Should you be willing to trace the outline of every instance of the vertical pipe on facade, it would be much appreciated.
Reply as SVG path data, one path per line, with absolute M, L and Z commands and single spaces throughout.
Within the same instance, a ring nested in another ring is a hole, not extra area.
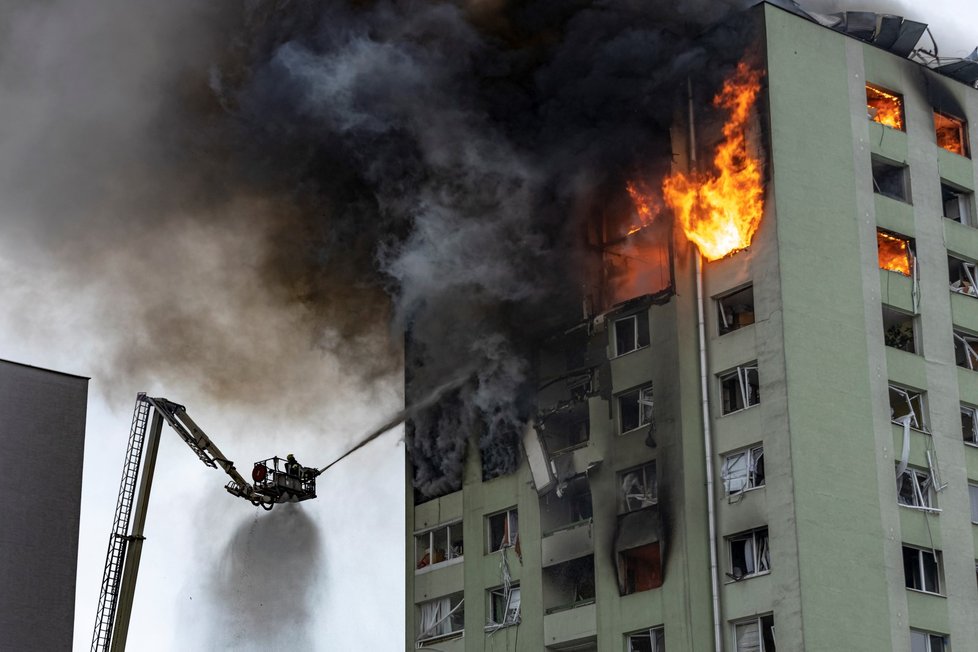
M 706 489 L 707 497 L 713 622 L 714 626 L 714 652 L 723 652 L 723 641 L 721 621 L 719 577 L 714 489 L 713 453 L 711 429 L 711 413 L 709 404 L 705 326 L 705 314 L 703 290 L 703 259 L 697 248 L 696 259 L 696 296 L 698 323 L 699 364 L 705 460 Z M 693 97 L 691 80 L 687 78 L 689 141 L 689 158 L 691 170 L 696 168 L 696 150 Z

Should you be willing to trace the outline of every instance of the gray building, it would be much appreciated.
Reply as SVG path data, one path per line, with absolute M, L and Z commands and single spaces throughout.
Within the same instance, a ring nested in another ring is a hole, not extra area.
M 0 480 L 0 650 L 31 651 L 71 650 L 72 643 L 82 475 L 88 384 L 87 378 L 0 360 L 0 456 L 3 466 Z

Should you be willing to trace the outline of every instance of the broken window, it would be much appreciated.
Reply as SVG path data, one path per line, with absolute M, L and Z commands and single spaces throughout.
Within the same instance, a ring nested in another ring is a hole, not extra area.
M 901 95 L 872 84 L 866 84 L 867 110 L 869 119 L 884 125 L 900 130 L 904 130 L 903 100 Z
M 719 334 L 722 335 L 749 325 L 753 324 L 755 320 L 754 313 L 754 304 L 753 289 L 752 285 L 717 298 L 717 306 L 719 322 Z
M 563 405 L 558 409 L 540 417 L 538 429 L 542 434 L 546 442 L 547 450 L 552 455 L 556 455 L 584 444 L 589 440 L 589 413 L 587 401 L 578 401 L 569 404 Z
M 968 443 L 978 444 L 978 408 L 965 404 L 961 404 L 960 409 L 963 440 Z
M 955 350 L 955 362 L 957 366 L 971 370 L 978 370 L 978 336 L 962 331 L 954 330 L 953 335 Z
M 518 515 L 516 507 L 487 517 L 488 528 L 488 552 L 494 552 L 503 548 L 517 545 L 518 539 Z
M 769 614 L 734 624 L 735 646 L 735 652 L 776 652 L 775 635 L 773 616 Z
M 644 310 L 635 314 L 615 320 L 614 324 L 615 342 L 615 356 L 620 356 L 638 349 L 648 346 L 650 342 L 649 317 L 648 312 Z
M 752 362 L 719 375 L 722 403 L 722 414 L 727 414 L 759 404 L 759 387 L 758 374 L 756 362 Z
M 941 188 L 943 212 L 944 217 L 968 226 L 973 225 L 971 205 L 973 194 L 967 191 L 955 187 L 941 180 Z
M 879 230 L 877 231 L 879 268 L 887 270 L 897 272 L 906 276 L 911 276 L 914 259 L 911 239 L 895 234 Z
M 656 466 L 654 461 L 639 467 L 619 473 L 619 513 L 625 513 L 657 504 L 656 475 Z
M 418 612 L 417 642 L 419 647 L 449 638 L 464 635 L 464 620 L 463 591 L 447 596 L 417 604 Z
M 593 554 L 549 566 L 543 569 L 542 575 L 543 585 L 543 606 L 547 614 L 595 602 L 594 563 Z
M 624 595 L 654 589 L 662 586 L 663 576 L 662 550 L 660 545 L 662 524 L 657 508 L 633 510 L 619 517 L 614 542 L 617 559 L 617 571 L 620 595 Z
M 914 316 L 884 305 L 882 309 L 884 340 L 885 345 L 912 353 L 917 353 Z
M 964 120 L 939 112 L 935 111 L 934 116 L 936 143 L 943 149 L 962 156 L 968 156 L 968 148 L 966 124 Z
M 898 497 L 898 504 L 916 508 L 931 509 L 936 509 L 936 495 L 931 477 L 927 472 L 908 467 L 897 479 Z
M 917 391 L 903 388 L 893 385 L 889 385 L 890 421 L 901 425 L 904 418 L 908 418 L 910 426 L 918 430 L 926 430 L 926 423 L 924 417 L 924 403 L 923 394 Z
M 940 594 L 940 555 L 936 552 L 907 546 L 903 546 L 903 560 L 905 576 L 905 586 L 910 589 Z
M 910 629 L 911 652 L 950 652 L 949 637 L 945 635 L 926 632 Z
M 626 652 L 666 652 L 664 633 L 664 627 L 656 627 L 626 635 Z
M 728 538 L 728 545 L 730 564 L 728 576 L 737 581 L 752 576 L 770 571 L 770 559 L 768 543 L 768 528 L 762 528 Z
M 721 471 L 721 476 L 727 495 L 733 495 L 751 489 L 764 486 L 765 480 L 763 449 L 762 444 L 741 451 L 725 455 Z
M 872 171 L 873 189 L 875 193 L 903 202 L 911 203 L 910 186 L 908 176 L 908 168 L 904 165 L 899 165 L 874 157 L 872 161 Z
M 653 423 L 653 389 L 651 385 L 628 392 L 618 397 L 619 418 L 620 433 L 624 433 Z
M 489 612 L 488 616 L 489 626 L 501 627 L 518 624 L 520 620 L 520 588 L 518 584 L 513 584 L 508 587 L 500 587 L 489 590 Z
M 978 297 L 978 272 L 976 272 L 976 264 L 971 262 L 966 261 L 953 256 L 948 256 L 949 286 L 951 291 L 975 297 Z
M 540 522 L 541 530 L 545 533 L 550 533 L 592 518 L 592 505 L 590 485 L 586 474 L 581 474 L 571 479 L 559 483 L 556 490 L 552 491 L 541 497 L 540 502 Z
M 462 523 L 459 521 L 448 525 L 440 526 L 415 536 L 416 560 L 416 568 L 419 569 L 439 564 L 443 562 L 461 558 L 463 553 Z

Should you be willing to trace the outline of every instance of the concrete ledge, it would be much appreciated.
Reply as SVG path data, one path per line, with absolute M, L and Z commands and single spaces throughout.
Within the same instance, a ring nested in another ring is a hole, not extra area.
M 974 166 L 970 159 L 948 151 L 935 145 L 937 152 L 938 166 L 940 177 L 957 185 L 972 191 L 975 189 L 974 172 Z
M 898 163 L 906 163 L 908 156 L 907 134 L 900 130 L 885 126 L 877 122 L 870 120 L 866 117 L 869 124 L 869 137 L 871 152 L 875 154 Z
M 880 269 L 881 298 L 881 302 L 908 312 L 913 312 L 912 289 L 912 282 L 910 278 L 899 273 Z
M 909 627 L 915 629 L 919 629 L 945 633 L 949 632 L 949 628 L 947 608 L 947 599 L 942 596 L 929 594 L 917 591 L 907 590 L 908 615 Z
M 914 214 L 913 205 L 879 194 L 874 194 L 874 203 L 877 225 L 882 228 L 915 238 Z
M 590 604 L 546 615 L 544 619 L 544 643 L 548 646 L 571 642 L 596 636 L 596 604 Z
M 960 224 L 962 223 L 944 218 L 944 234 L 945 244 L 949 253 L 955 254 L 959 254 L 964 257 L 973 260 L 978 260 L 978 229 Z
M 593 553 L 594 546 L 593 539 L 593 523 L 589 520 L 574 525 L 545 535 L 541 540 L 542 556 L 542 566 L 547 567 Z

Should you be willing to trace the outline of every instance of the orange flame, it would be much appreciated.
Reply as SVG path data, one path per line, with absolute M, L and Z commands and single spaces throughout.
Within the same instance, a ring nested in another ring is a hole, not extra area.
M 937 144 L 945 150 L 967 157 L 965 144 L 966 140 L 964 122 L 959 119 L 936 112 L 934 112 L 935 127 Z
M 641 187 L 636 183 L 630 181 L 625 185 L 635 207 L 635 213 L 639 221 L 639 224 L 634 224 L 629 227 L 626 235 L 630 236 L 651 225 L 662 209 L 661 202 L 650 192 Z
M 866 85 L 867 101 L 867 111 L 872 120 L 887 126 L 900 130 L 904 130 L 902 100 L 901 96 L 871 85 Z
M 741 62 L 732 78 L 727 80 L 713 101 L 714 105 L 728 110 L 731 114 L 723 128 L 724 139 L 716 148 L 713 164 L 716 172 L 703 174 L 694 171 L 688 176 L 680 172 L 667 176 L 662 185 L 665 201 L 674 212 L 687 238 L 695 243 L 704 257 L 712 261 L 748 247 L 759 225 L 763 212 L 763 189 L 760 161 L 748 153 L 745 131 L 747 121 L 760 89 L 761 72 Z
M 910 251 L 907 240 L 878 231 L 878 252 L 879 268 L 900 273 L 907 276 L 911 276 Z

